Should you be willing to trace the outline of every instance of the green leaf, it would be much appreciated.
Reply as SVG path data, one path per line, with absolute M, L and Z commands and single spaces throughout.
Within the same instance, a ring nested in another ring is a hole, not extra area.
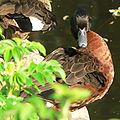
M 40 53 L 41 52 L 45 57 L 46 55 L 46 50 L 44 46 L 42 44 L 38 43 L 32 42 L 36 44 L 35 45 L 37 49 L 37 51 L 38 49 Z
M 41 92 L 41 91 L 38 85 L 34 84 L 33 85 L 35 89 L 36 89 L 38 94 L 42 93 Z M 34 92 L 34 94 L 35 94 L 35 93 Z
M 4 29 L 0 26 L 0 35 L 4 35 L 3 34 Z
M 65 81 L 66 75 L 66 74 L 62 68 L 58 67 L 54 68 L 53 69 L 54 72 L 58 77 L 63 78 L 61 79 Z
M 2 95 L 1 91 L 0 93 L 0 103 L 1 103 L 5 102 L 5 98 L 4 95 Z
M 14 95 L 11 95 L 7 97 L 7 99 L 8 101 L 17 102 L 13 104 L 16 104 L 18 102 L 24 101 L 23 100 L 23 98 L 22 97 L 18 97 Z
M 2 40 L 5 39 L 5 36 L 1 34 L 0 33 L 0 38 L 1 36 Z
M 24 89 L 24 92 L 29 95 L 35 95 L 35 91 L 34 93 L 33 89 L 29 88 L 25 88 L 27 89 Z M 23 96 L 24 98 L 24 95 Z M 26 95 L 25 96 L 26 98 Z
M 42 74 L 39 72 L 38 73 L 34 73 L 32 74 L 33 78 L 34 78 L 43 86 L 45 86 L 45 82 L 46 83 L 44 78 Z
M 28 120 L 40 120 L 40 119 L 37 113 L 32 113 L 30 119 Z
M 5 36 L 3 34 L 4 29 L 0 26 L 0 37 L 3 39 L 5 39 Z
M 12 62 L 7 62 L 5 65 L 5 70 L 6 72 L 11 74 L 12 73 L 15 71 L 15 64 Z
M 19 85 L 23 86 L 24 84 L 23 79 L 26 79 L 24 77 L 22 80 L 21 75 L 20 77 L 17 73 L 14 77 L 14 81 L 16 81 Z M 25 81 L 26 80 L 24 80 L 24 81 Z
M 4 70 L 4 64 L 2 63 L 0 63 L 0 72 L 3 72 Z
M 21 45 L 19 46 L 17 46 L 17 47 L 21 53 L 22 54 L 29 54 L 30 53 L 29 49 L 26 48 Z
M 33 105 L 37 111 L 36 110 L 37 114 L 41 117 L 38 119 L 43 120 L 60 120 L 55 118 L 59 118 L 60 112 L 56 111 L 52 110 L 54 109 L 48 108 L 47 109 L 45 102 L 41 99 L 38 97 L 34 96 L 30 98 L 27 100 L 27 101 Z
M 33 85 L 33 81 L 32 78 L 28 77 L 26 79 L 26 85 L 28 86 L 32 86 Z
M 57 99 L 62 101 L 65 100 L 69 100 L 71 103 L 79 100 L 84 100 L 89 97 L 90 97 L 91 93 L 92 92 L 87 89 L 79 88 L 69 88 L 68 86 L 56 84 L 54 85 L 53 86 L 54 90 L 55 88 L 56 94 L 54 94 L 54 99 Z
M 46 106 L 43 100 L 37 97 L 34 96 L 30 98 L 27 100 L 29 102 L 36 108 L 37 112 L 41 118 L 42 119 L 46 118 L 47 116 L 44 114 L 48 111 L 46 111 Z M 39 104 L 38 105 L 38 103 L 39 103 Z
M 21 85 L 26 84 L 27 79 L 28 77 L 24 74 L 26 73 L 22 72 L 18 71 L 18 73 L 17 71 L 15 75 L 17 78 L 17 82 Z
M 90 97 L 91 93 L 91 91 L 87 89 L 79 88 L 75 88 L 73 89 L 72 90 L 72 95 L 74 95 L 74 98 L 71 98 L 71 100 L 76 101 L 80 99 L 81 100 L 83 100 L 89 97 Z
M 47 69 L 42 72 L 42 73 L 44 76 L 47 82 L 52 83 L 54 82 L 56 77 L 55 76 L 50 70 Z
M 10 85 L 13 86 L 14 80 L 14 75 L 11 75 L 9 81 Z
M 0 75 L 0 84 L 3 85 L 4 84 L 3 77 L 4 76 Z M 1 86 L 2 88 L 4 87 L 2 86 Z
M 4 48 L 6 47 L 0 44 L 0 54 L 3 54 L 6 48 Z
M 46 50 L 43 45 L 37 42 L 33 42 L 35 41 L 31 42 L 30 44 L 30 41 L 28 45 L 27 43 L 27 47 L 32 50 L 37 50 L 43 54 L 45 57 L 46 53 Z
M 35 113 L 35 109 L 34 106 L 28 103 L 23 103 L 25 104 L 19 104 L 16 106 L 15 107 L 16 110 L 18 111 L 16 115 L 16 120 L 29 120 L 30 119 L 32 114 Z
M 21 43 L 23 42 L 22 39 L 15 37 L 11 39 L 14 40 L 17 44 L 18 46 L 23 44 Z
M 10 48 L 6 49 L 6 51 L 4 53 L 4 58 L 5 62 L 11 61 L 10 60 L 12 57 L 12 53 Z
M 32 61 L 28 68 L 28 72 L 31 74 L 32 73 L 36 70 L 36 66 L 38 66 L 33 62 Z
M 39 97 L 33 96 L 29 98 L 28 97 L 27 101 L 32 104 L 37 108 L 39 108 L 37 110 L 43 109 L 46 108 L 45 102 Z M 39 104 L 38 105 L 38 103 L 39 103 Z
M 36 71 L 38 72 L 43 71 L 46 65 L 46 61 L 43 61 L 39 63 L 36 67 Z
M 22 57 L 20 49 L 19 49 L 15 47 L 14 49 L 13 47 L 12 54 L 15 61 L 16 62 L 18 62 L 21 58 Z
M 10 47 L 15 47 L 16 45 L 14 41 L 8 39 L 0 41 L 0 45 L 2 43 L 4 45 L 6 45 Z
M 47 61 L 47 66 L 58 67 L 62 67 L 62 66 L 58 61 L 54 60 L 51 60 Z

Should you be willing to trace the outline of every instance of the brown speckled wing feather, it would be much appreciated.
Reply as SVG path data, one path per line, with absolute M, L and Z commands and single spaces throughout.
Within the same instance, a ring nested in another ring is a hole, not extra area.
M 55 50 L 46 57 L 45 60 L 49 60 L 54 59 L 58 61 L 63 65 L 63 69 L 65 70 L 67 76 L 65 85 L 66 84 L 69 85 L 71 87 L 81 87 L 89 89 L 92 91 L 92 96 L 91 94 L 92 100 L 91 98 L 83 101 L 79 101 L 71 105 L 71 110 L 74 110 L 80 108 L 85 105 L 92 102 L 99 96 L 99 92 L 103 89 L 106 83 L 106 79 L 100 71 L 99 73 L 99 62 L 93 57 L 87 54 L 83 51 L 82 50 L 76 51 L 76 49 L 71 48 L 69 49 L 59 48 Z M 50 98 L 49 97 L 49 92 L 50 94 L 52 90 L 50 86 L 47 84 L 44 88 L 40 86 L 39 86 L 41 90 L 41 87 L 43 91 L 41 95 L 46 99 Z M 61 80 L 58 79 L 57 81 L 58 83 L 62 83 Z M 60 103 L 56 103 L 54 100 L 54 103 L 56 106 Z M 52 100 L 51 102 L 53 102 Z M 46 89 L 47 88 L 49 89 Z
M 9 0 L 9 1 L 7 0 L 5 1 L 0 3 L 0 15 L 4 15 L 13 14 L 15 13 L 22 14 L 27 17 L 31 17 L 29 16 L 35 17 L 41 20 L 44 24 L 44 26 L 42 30 L 44 31 L 51 30 L 51 28 L 53 28 L 56 24 L 55 16 L 54 16 L 50 10 L 51 8 L 50 1 L 48 1 L 49 6 L 50 4 L 50 9 L 48 9 L 48 5 L 45 5 L 47 4 L 39 0 Z
M 41 20 L 45 24 L 43 30 L 50 30 L 48 29 L 52 28 L 52 26 L 54 27 L 56 23 L 55 18 L 55 17 L 52 13 L 51 11 L 50 11 L 46 8 L 44 3 L 40 1 L 36 0 L 25 0 L 23 1 L 21 0 L 19 5 L 16 6 L 16 13 L 21 13 L 26 16 L 28 17 L 31 16 L 35 17 Z
M 63 65 L 63 69 L 65 70 L 67 76 L 66 80 L 66 84 L 70 85 L 71 86 L 79 83 L 79 85 L 80 83 L 82 87 L 83 86 L 87 83 L 88 83 L 92 82 L 91 83 L 98 88 L 102 86 L 102 81 L 104 85 L 104 80 L 105 78 L 101 80 L 102 79 L 97 77 L 99 76 L 103 76 L 102 73 L 99 73 L 98 70 L 99 63 L 98 62 L 96 59 L 81 51 L 79 51 L 79 52 L 72 48 L 69 48 L 73 50 L 72 52 L 74 53 L 73 55 L 69 55 L 69 49 L 67 50 L 63 48 L 58 48 L 46 57 L 45 60 L 48 60 L 53 59 L 57 60 Z M 95 73 L 96 71 L 97 75 Z
M 66 83 L 60 81 L 62 80 L 58 79 L 57 82 L 61 84 L 66 84 L 71 87 L 81 87 L 89 89 L 94 93 L 91 95 L 92 99 L 88 99 L 84 101 L 78 101 L 75 103 L 71 105 L 71 110 L 77 109 L 80 108 L 85 105 L 89 103 L 94 101 L 99 95 L 99 93 L 101 90 L 105 85 L 106 80 L 102 73 L 100 72 L 99 71 L 99 62 L 93 57 L 83 52 L 82 50 L 76 51 L 76 49 L 70 48 L 70 52 L 69 53 L 69 49 L 59 48 L 58 48 L 48 55 L 45 59 L 47 61 L 53 59 L 57 60 L 58 61 L 63 65 L 63 69 L 65 70 L 67 76 L 66 81 Z M 49 98 L 49 93 L 50 95 L 52 91 L 53 92 L 52 88 L 51 88 L 50 84 L 47 83 L 44 87 L 40 85 L 37 81 L 34 81 L 39 87 L 43 92 L 39 95 L 41 96 L 47 100 L 51 100 Z M 54 105 L 58 106 L 59 103 L 52 100 L 51 102 L 55 104 Z M 24 93 L 22 93 L 21 96 L 26 97 L 28 96 Z

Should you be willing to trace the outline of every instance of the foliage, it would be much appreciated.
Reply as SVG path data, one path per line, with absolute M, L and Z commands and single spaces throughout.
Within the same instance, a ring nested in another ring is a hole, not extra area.
M 0 53 L 1 57 L 0 66 L 0 82 L 2 86 L 1 91 L 3 93 L 5 93 L 5 95 L 12 95 L 18 92 L 19 91 L 23 91 L 25 88 L 30 87 L 36 89 L 39 93 L 40 91 L 37 86 L 33 83 L 32 79 L 36 79 L 39 83 L 40 85 L 44 86 L 46 82 L 51 83 L 55 82 L 56 76 L 61 77 L 64 81 L 65 79 L 65 74 L 61 67 L 62 67 L 58 62 L 54 60 L 47 61 L 42 61 L 41 63 L 37 64 L 35 62 L 31 61 L 30 60 L 28 65 L 24 65 L 28 63 L 24 63 L 23 60 L 23 56 L 29 54 L 35 50 L 37 50 L 43 54 L 43 55 L 47 54 L 45 52 L 45 48 L 39 43 L 34 42 L 26 41 L 25 42 L 18 38 L 14 38 L 11 40 L 6 39 L 1 41 L 0 42 Z M 29 92 L 30 91 L 27 91 L 31 94 L 33 94 Z
M 43 120 L 47 119 L 52 120 L 56 119 L 63 120 L 67 120 L 69 108 L 71 104 L 72 103 L 78 100 L 82 100 L 85 99 L 91 95 L 90 91 L 82 89 L 83 88 L 78 89 L 78 88 L 70 88 L 66 86 L 56 84 L 55 82 L 58 77 L 65 81 L 65 77 L 66 77 L 64 70 L 63 70 L 61 65 L 55 60 L 45 61 L 39 62 L 41 63 L 36 63 L 32 60 L 28 59 L 26 63 L 26 61 L 27 57 L 24 57 L 31 54 L 31 52 L 35 52 L 37 50 L 40 54 L 45 56 L 46 55 L 46 51 L 44 47 L 44 46 L 39 43 L 35 42 L 31 42 L 27 40 L 24 41 L 18 38 L 9 39 L 5 39 L 4 35 L 2 33 L 3 29 L 0 29 L 0 35 L 3 40 L 0 41 L 0 95 L 0 117 L 4 120 L 37 120 L 41 119 Z M 62 111 L 55 111 L 54 109 L 46 107 L 46 103 L 44 102 L 42 98 L 36 96 L 36 92 L 38 94 L 42 93 L 38 86 L 45 86 L 46 83 L 52 84 L 51 85 L 55 91 L 55 92 L 51 97 L 56 100 L 61 101 L 59 106 L 61 110 Z M 23 94 L 23 92 L 30 95 L 32 97 L 24 98 L 20 96 L 22 91 Z M 34 82 L 32 82 L 36 80 L 37 84 Z
M 111 12 L 113 16 L 120 16 L 120 7 L 117 8 L 119 9 L 113 9 L 109 10 L 110 14 Z
M 61 101 L 60 106 L 62 113 L 61 111 L 62 116 L 61 116 L 60 120 L 68 120 L 69 111 L 68 113 L 71 104 L 74 102 L 86 99 L 87 97 L 91 95 L 91 92 L 89 90 L 81 88 L 69 88 L 68 86 L 60 85 L 55 84 L 54 86 L 53 84 L 53 88 L 54 88 L 56 93 L 52 95 L 54 96 L 52 96 L 55 100 L 60 101 Z

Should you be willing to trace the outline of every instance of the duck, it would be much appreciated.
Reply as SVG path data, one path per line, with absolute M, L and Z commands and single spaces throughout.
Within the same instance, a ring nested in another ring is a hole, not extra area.
M 49 0 L 15 0 L 5 0 L 0 2 L 0 23 L 4 29 L 8 29 L 10 25 L 14 30 L 15 31 L 20 31 L 24 33 L 27 32 L 37 31 L 41 31 L 44 32 L 49 31 L 55 28 L 56 24 L 56 20 L 55 16 L 52 12 L 51 1 Z
M 71 18 L 70 22 L 71 26 L 71 31 L 73 35 L 73 36 L 77 43 L 76 47 L 63 48 L 61 47 L 56 49 L 45 57 L 44 61 L 48 61 L 52 59 L 56 60 L 62 65 L 64 70 L 66 74 L 66 81 L 64 81 L 58 78 L 56 82 L 60 84 L 64 84 L 70 87 L 71 88 L 83 88 L 87 89 L 91 91 L 91 96 L 85 100 L 76 101 L 76 102 L 71 104 L 70 109 L 72 111 L 76 111 L 74 110 L 79 109 L 104 97 L 107 92 L 112 84 L 114 77 L 114 65 L 113 65 L 111 53 L 106 43 L 103 38 L 98 34 L 90 29 L 91 25 L 91 18 L 88 14 L 86 9 L 83 7 L 78 7 Z M 47 97 L 47 95 L 52 93 L 53 91 L 51 85 L 47 82 L 45 86 L 38 85 L 38 82 L 37 84 L 42 92 L 40 95 L 53 104 L 58 107 L 60 102 L 61 101 L 53 101 Z

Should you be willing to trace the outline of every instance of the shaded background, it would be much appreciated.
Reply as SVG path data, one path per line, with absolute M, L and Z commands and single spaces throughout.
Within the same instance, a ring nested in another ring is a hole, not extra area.
M 89 105 L 88 104 L 88 109 L 90 114 L 91 120 L 107 120 L 110 118 L 120 118 L 120 90 L 119 92 L 120 84 L 120 57 L 120 17 L 114 18 L 112 16 L 109 12 L 109 9 L 114 8 L 116 8 L 120 6 L 120 0 L 53 0 L 52 4 L 53 6 L 53 11 L 56 16 L 58 24 L 57 28 L 54 30 L 43 34 L 36 32 L 32 33 L 31 38 L 31 40 L 40 41 L 46 48 L 48 53 L 52 51 L 56 48 L 61 47 L 75 46 L 76 42 L 73 37 L 71 33 L 70 28 L 69 19 L 68 19 L 64 21 L 63 18 L 66 14 L 67 15 L 71 16 L 73 13 L 76 7 L 80 4 L 86 4 L 88 7 L 89 12 L 92 17 L 93 20 L 92 25 L 92 30 L 98 33 L 105 38 L 106 38 L 110 41 L 107 42 L 112 54 L 114 64 L 115 68 L 115 75 L 114 82 L 109 91 L 103 99 Z

